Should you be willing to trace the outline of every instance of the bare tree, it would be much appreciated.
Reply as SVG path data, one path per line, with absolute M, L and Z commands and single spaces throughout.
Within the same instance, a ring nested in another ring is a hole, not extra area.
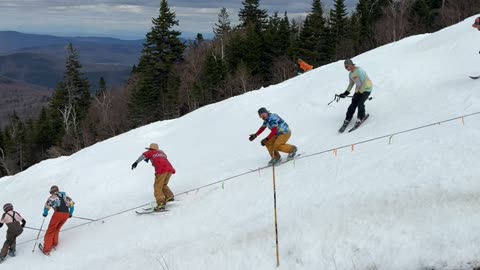
M 7 174 L 7 175 L 11 175 L 11 171 L 9 169 L 8 163 L 6 157 L 5 158 L 5 153 L 3 149 L 0 146 L 0 162 L 1 168 L 2 166 L 5 170 Z

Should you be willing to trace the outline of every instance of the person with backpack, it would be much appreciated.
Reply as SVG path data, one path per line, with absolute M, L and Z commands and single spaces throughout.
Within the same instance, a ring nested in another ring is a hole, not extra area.
M 176 173 L 176 171 L 167 158 L 167 155 L 161 150 L 159 150 L 159 146 L 155 143 L 151 143 L 146 152 L 142 153 L 138 159 L 132 164 L 131 168 L 132 170 L 136 168 L 139 162 L 143 160 L 148 163 L 150 161 L 155 170 L 154 191 L 154 196 L 156 200 L 157 206 L 155 206 L 153 210 L 157 212 L 165 211 L 165 207 L 167 202 L 174 200 L 174 194 L 168 186 L 169 181 L 172 175 Z
M 268 163 L 268 165 L 276 165 L 281 161 L 281 157 L 279 151 L 282 152 L 288 153 L 287 160 L 294 158 L 297 152 L 297 147 L 286 143 L 289 139 L 291 135 L 291 131 L 288 125 L 281 117 L 274 113 L 270 113 L 265 107 L 262 107 L 257 111 L 259 116 L 263 121 L 263 123 L 256 133 L 249 135 L 249 140 L 252 141 L 264 131 L 268 127 L 271 131 L 268 136 L 261 140 L 261 145 L 266 147 L 271 159 Z
M 362 68 L 356 66 L 351 59 L 346 59 L 344 62 L 344 67 L 349 73 L 349 84 L 347 88 L 344 93 L 337 95 L 341 98 L 344 98 L 348 96 L 354 85 L 355 85 L 355 92 L 352 98 L 351 104 L 348 108 L 344 122 L 342 126 L 339 130 L 340 134 L 345 130 L 352 118 L 357 108 L 358 108 L 357 119 L 355 125 L 358 127 L 368 116 L 365 112 L 365 102 L 369 97 L 372 90 L 372 83 L 367 74 Z
M 4 212 L 0 220 L 0 229 L 5 223 L 8 229 L 7 228 L 6 240 L 0 252 L 0 263 L 6 258 L 7 252 L 11 257 L 15 256 L 16 248 L 16 238 L 23 233 L 23 228 L 27 222 L 25 220 L 18 212 L 14 211 L 13 205 L 10 203 L 6 203 L 3 207 Z
M 74 210 L 74 202 L 65 192 L 61 192 L 57 185 L 52 185 L 49 192 L 51 195 L 47 200 L 43 212 L 43 217 L 47 217 L 49 211 L 52 207 L 54 209 L 54 213 L 50 221 L 46 232 L 44 238 L 44 243 L 42 247 L 41 243 L 39 246 L 43 253 L 48 256 L 51 250 L 57 246 L 59 241 L 59 233 L 62 227 L 68 219 L 72 217 Z

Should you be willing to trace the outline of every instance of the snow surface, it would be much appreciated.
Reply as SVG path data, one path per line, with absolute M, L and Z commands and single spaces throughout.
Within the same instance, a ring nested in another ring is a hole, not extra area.
M 76 216 L 103 220 L 94 222 L 73 218 L 66 223 L 57 249 L 47 258 L 37 249 L 32 253 L 37 231 L 28 229 L 18 238 L 17 257 L 6 259 L 0 269 L 167 269 L 171 270 L 198 269 L 276 269 L 272 169 L 260 170 L 221 182 L 225 179 L 263 166 L 270 158 L 258 139 L 252 143 L 246 138 L 262 124 L 255 111 L 262 105 L 284 118 L 293 131 L 290 141 L 305 153 L 303 157 L 276 168 L 276 190 L 280 269 L 469 269 L 480 264 L 480 170 L 479 163 L 480 114 L 472 116 L 360 144 L 358 142 L 480 111 L 480 80 L 470 80 L 467 75 L 480 75 L 479 56 L 480 33 L 471 27 L 472 18 L 433 34 L 410 37 L 368 52 L 353 59 L 356 64 L 365 69 L 374 83 L 373 100 L 366 105 L 371 116 L 360 129 L 351 133 L 337 134 L 350 101 L 346 99 L 328 106 L 335 93 L 342 93 L 349 82 L 341 61 L 317 69 L 282 83 L 207 106 L 178 119 L 154 123 L 96 144 L 73 155 L 44 161 L 17 175 L 0 179 L 0 204 L 11 202 L 27 221 L 27 226 L 39 228 L 42 223 L 42 209 L 51 185 L 56 184 L 76 201 Z M 151 142 L 157 142 L 168 155 L 177 172 L 171 179 L 170 187 L 177 196 L 168 213 L 137 216 L 133 210 L 153 201 L 153 167 L 143 162 L 133 172 L 129 167 Z M 328 149 L 338 148 L 336 155 Z M 201 189 L 196 188 L 221 181 Z M 43 228 L 47 227 L 51 211 Z

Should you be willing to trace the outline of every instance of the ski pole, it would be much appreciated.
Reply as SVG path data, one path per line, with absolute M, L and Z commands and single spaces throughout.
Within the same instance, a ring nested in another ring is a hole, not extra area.
M 44 224 L 44 222 L 46 218 L 45 216 L 42 221 L 42 224 L 41 225 L 36 239 L 32 250 L 32 252 L 33 254 L 35 250 L 35 246 L 36 246 L 41 232 Z
M 27 226 L 25 226 L 23 227 L 28 229 L 40 231 L 42 230 L 40 229 Z
M 82 217 L 76 216 L 72 216 L 72 218 L 80 219 L 84 220 L 93 221 L 91 222 L 99 221 L 101 221 L 97 219 L 93 219 Z M 104 223 L 103 219 L 102 222 L 103 223 Z

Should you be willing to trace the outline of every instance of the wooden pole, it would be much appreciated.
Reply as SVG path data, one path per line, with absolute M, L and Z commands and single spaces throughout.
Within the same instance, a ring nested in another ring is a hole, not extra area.
M 279 260 L 279 253 L 278 234 L 277 216 L 276 201 L 276 192 L 275 173 L 275 165 L 273 162 L 272 166 L 272 170 L 273 174 L 272 173 L 273 185 L 274 204 L 274 216 L 275 232 L 276 250 L 276 265 L 278 269 L 280 263 Z

